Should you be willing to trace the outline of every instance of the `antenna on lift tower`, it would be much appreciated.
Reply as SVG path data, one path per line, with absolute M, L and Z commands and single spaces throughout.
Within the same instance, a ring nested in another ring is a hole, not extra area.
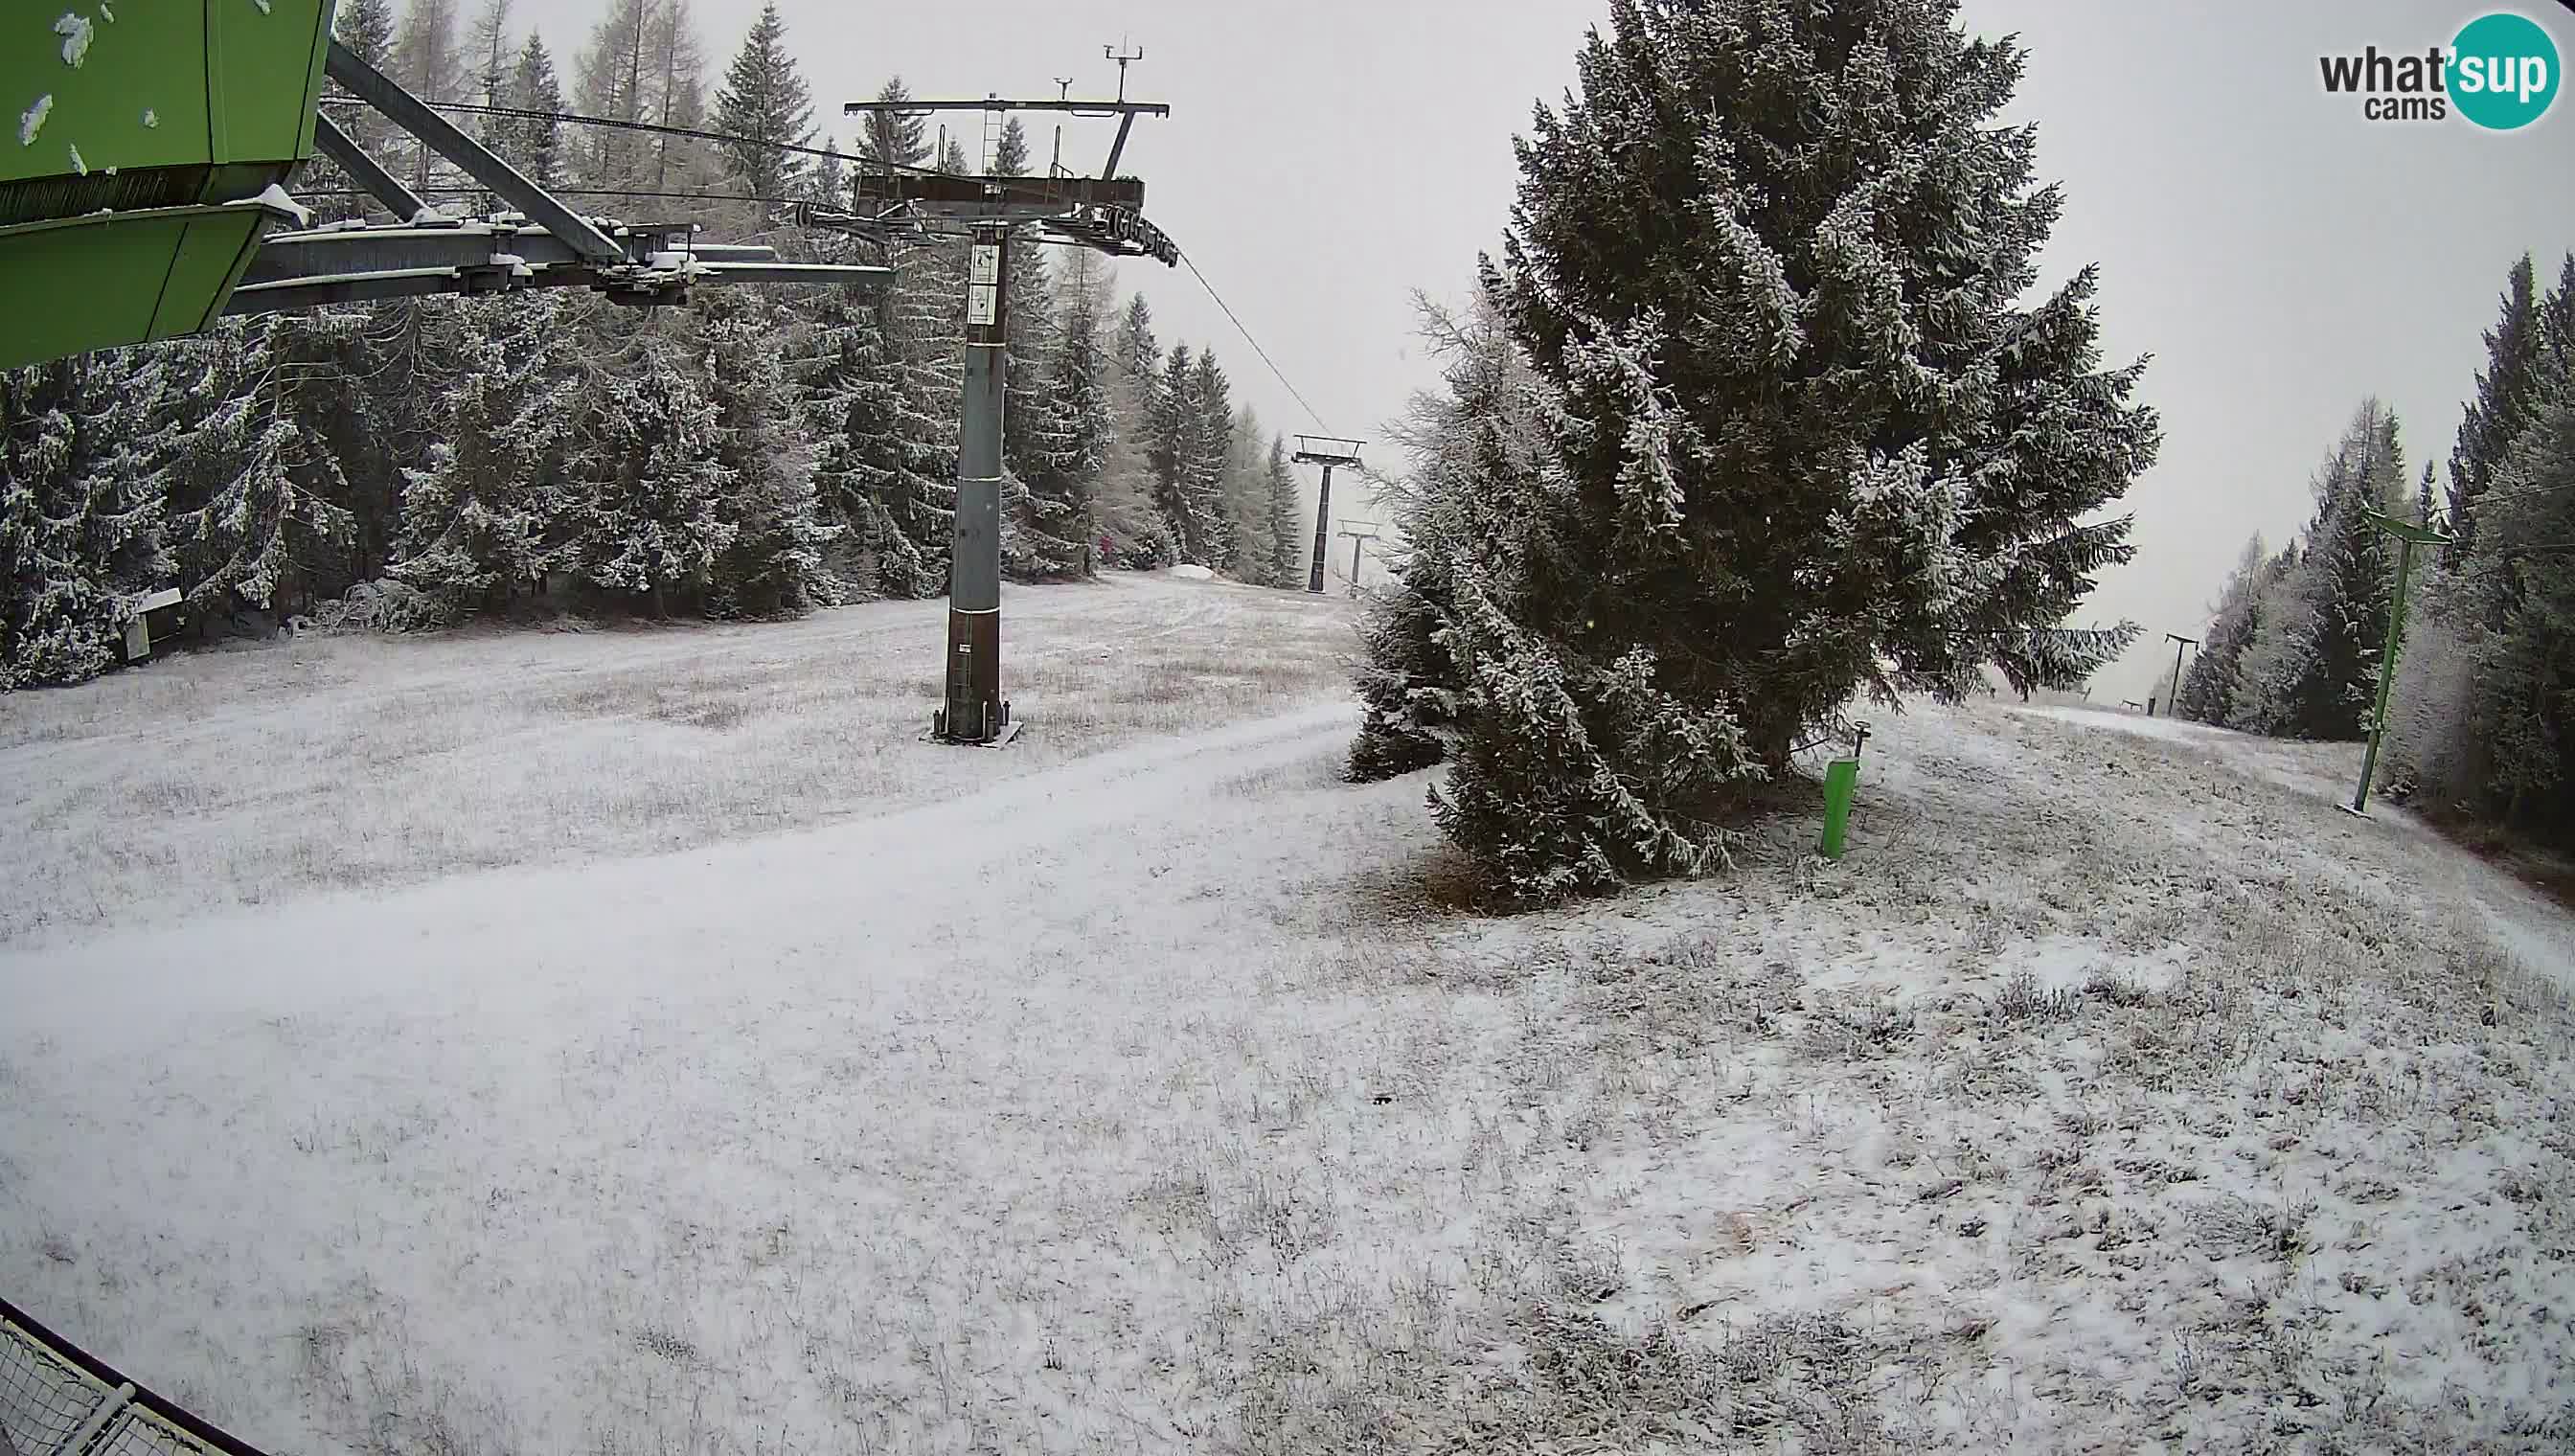
M 1142 47 L 1137 47 L 1130 53 L 1115 47 L 1104 46 L 1104 57 L 1118 63 L 1120 74 L 1118 101 L 1123 104 L 1126 100 L 1127 67 L 1132 63 L 1144 59 L 1146 53 Z
M 1061 123 L 1055 126 L 1054 151 L 1049 171 L 1049 177 L 1060 177 L 1065 175 L 1062 167 L 1063 127 Z M 1059 104 L 1070 105 L 1069 90 L 1073 78 L 1055 78 L 1059 86 Z
M 1048 177 L 954 176 L 932 172 L 864 171 L 853 181 L 855 211 L 808 210 L 807 221 L 868 237 L 939 236 L 969 242 L 965 308 L 967 372 L 964 381 L 943 707 L 935 714 L 930 737 L 947 743 L 1000 746 L 1019 728 L 1001 692 L 1000 555 L 1002 452 L 1014 244 L 1032 230 L 1055 242 L 1177 266 L 1181 255 L 1171 239 L 1143 216 L 1145 183 L 1117 172 L 1135 118 L 1169 116 L 1169 106 L 1125 99 L 1124 66 L 1143 57 L 1140 48 L 1132 56 L 1109 51 L 1123 71 L 1119 100 L 1072 100 L 1065 80 L 1056 100 L 1008 100 L 995 93 L 973 100 L 848 103 L 847 116 L 981 112 L 989 135 L 1007 112 L 1045 112 L 1119 120 L 1118 132 L 1100 177 L 1075 176 L 1058 169 Z

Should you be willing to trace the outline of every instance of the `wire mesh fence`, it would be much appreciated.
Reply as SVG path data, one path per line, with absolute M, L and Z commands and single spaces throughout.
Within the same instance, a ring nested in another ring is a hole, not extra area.
M 59 1337 L 5 1301 L 0 1301 L 0 1456 L 261 1456 L 260 1452 L 134 1385 L 109 1367 Z

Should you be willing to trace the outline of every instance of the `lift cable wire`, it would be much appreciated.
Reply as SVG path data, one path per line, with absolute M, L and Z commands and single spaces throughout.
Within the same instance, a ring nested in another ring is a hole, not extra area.
M 439 112 L 528 121 L 547 121 L 680 137 L 734 146 L 760 148 L 824 159 L 834 159 L 862 170 L 886 170 L 923 176 L 944 175 L 938 168 L 871 159 L 860 153 L 845 153 L 804 145 L 672 125 L 476 103 L 436 102 L 426 104 Z M 335 95 L 322 98 L 322 105 L 365 106 L 359 98 Z
M 1179 255 L 1210 296 L 1281 383 L 1305 411 L 1320 431 L 1330 428 L 1315 409 L 1288 378 L 1285 373 L 1221 295 L 1186 251 L 1181 251 Z
M 563 197 L 591 196 L 723 204 L 746 204 L 784 207 L 829 207 L 810 198 L 800 198 L 691 191 L 556 187 L 549 190 Z M 489 189 L 467 185 L 439 185 L 413 189 L 424 197 L 490 197 Z M 358 187 L 323 189 L 296 189 L 296 198 L 368 199 L 373 195 Z M 1092 245 L 1078 240 L 1041 235 L 1029 240 L 1047 247 L 1089 249 Z M 926 246 L 964 242 L 962 237 L 939 234 L 925 234 Z
M 819 148 L 699 129 L 543 110 L 472 103 L 429 103 L 438 111 L 495 118 L 563 123 L 682 137 L 725 145 L 765 148 L 804 156 L 837 160 L 864 169 L 878 169 L 923 176 L 945 175 L 936 168 L 891 163 Z M 1215 303 L 1288 392 L 1320 430 L 1330 428 L 1187 253 L 1178 254 Z M 613 189 L 555 189 L 567 195 L 754 202 L 768 204 L 809 204 L 813 199 L 746 198 Z M 325 104 L 364 105 L 356 97 L 324 97 Z M 481 189 L 434 188 L 425 190 L 445 195 L 476 192 Z

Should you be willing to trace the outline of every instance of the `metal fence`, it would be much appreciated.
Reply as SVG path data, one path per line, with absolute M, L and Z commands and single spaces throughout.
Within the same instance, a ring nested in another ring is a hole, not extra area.
M 150 1393 L 42 1326 L 5 1300 L 0 1300 L 0 1456 L 263 1456 L 257 1450 Z

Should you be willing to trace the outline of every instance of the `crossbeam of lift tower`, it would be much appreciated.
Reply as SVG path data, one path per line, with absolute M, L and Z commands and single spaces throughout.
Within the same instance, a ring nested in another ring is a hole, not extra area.
M 909 116 L 947 111 L 1057 113 L 1119 120 L 1119 133 L 1102 176 L 963 176 L 864 168 L 852 180 L 856 210 L 810 209 L 806 221 L 888 241 L 901 236 L 962 236 L 969 245 L 966 350 L 943 705 L 934 715 L 931 737 L 949 743 L 999 747 L 1019 731 L 1001 688 L 1001 510 L 1012 241 L 1023 229 L 1114 256 L 1143 257 L 1176 266 L 1178 247 L 1143 217 L 1144 182 L 1116 175 L 1136 117 L 1170 115 L 1168 105 L 1127 101 L 1124 57 L 1121 61 L 1120 97 L 1114 101 L 978 99 L 848 103 L 845 115 Z
M 392 225 L 349 223 L 271 232 L 261 242 L 223 310 L 236 315 L 441 294 L 498 295 L 533 288 L 587 287 L 623 304 L 685 303 L 694 284 L 883 283 L 892 273 L 884 267 L 782 263 L 767 245 L 700 243 L 695 225 L 641 226 L 584 216 L 335 39 L 327 41 L 325 72 L 346 92 L 461 170 L 512 210 L 488 219 L 452 217 L 432 207 L 371 155 L 327 111 L 315 117 L 315 147 L 343 169 L 363 192 L 395 216 Z

